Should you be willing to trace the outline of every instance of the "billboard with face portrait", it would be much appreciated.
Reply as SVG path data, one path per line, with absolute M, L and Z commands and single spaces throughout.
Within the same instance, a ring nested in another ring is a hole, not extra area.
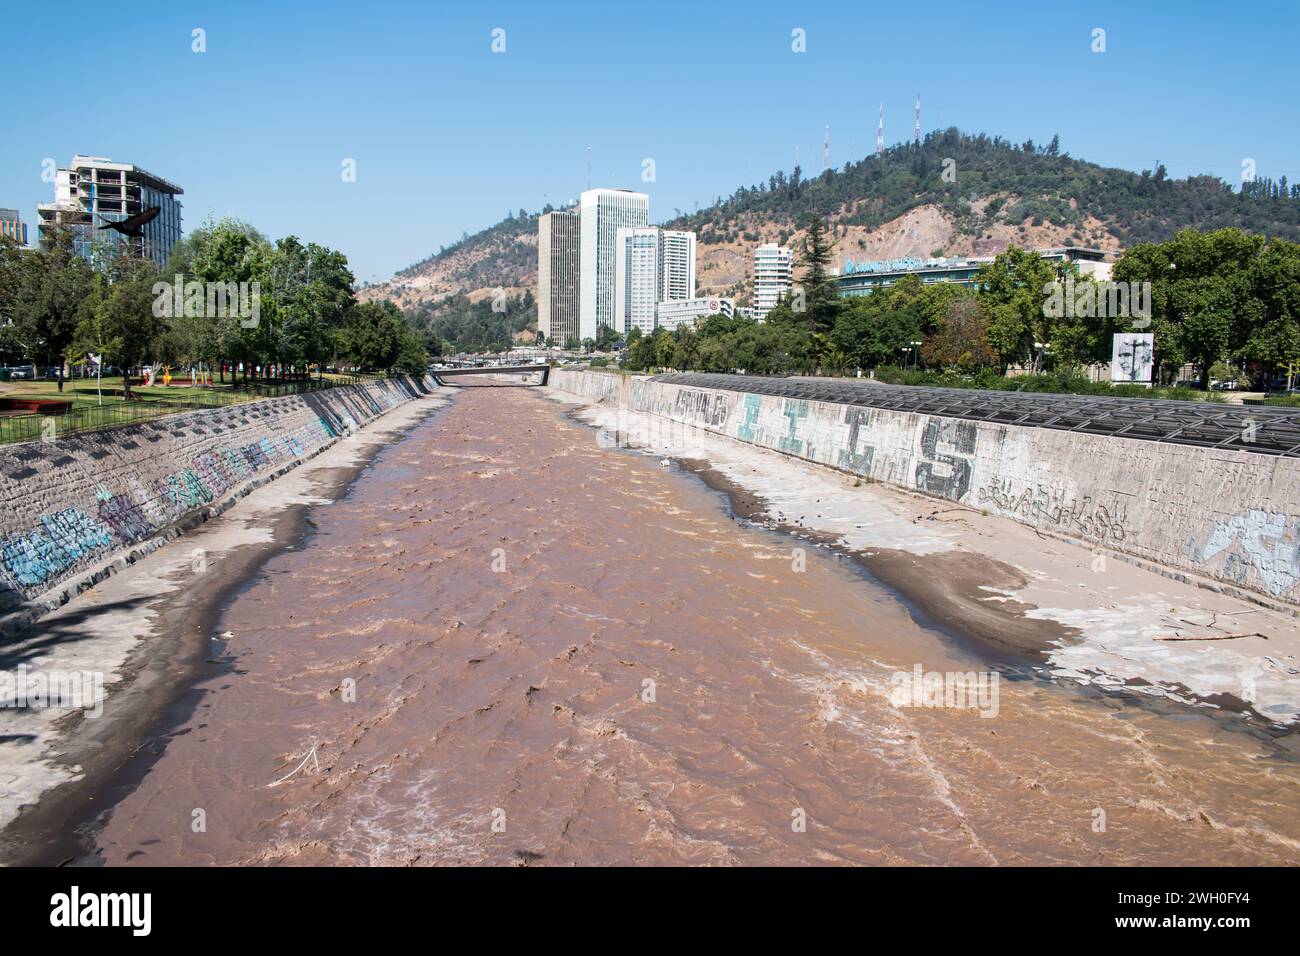
M 1126 332 L 1113 335 L 1113 348 L 1111 370 L 1111 383 L 1141 383 L 1148 384 L 1152 381 L 1153 363 L 1153 333 Z

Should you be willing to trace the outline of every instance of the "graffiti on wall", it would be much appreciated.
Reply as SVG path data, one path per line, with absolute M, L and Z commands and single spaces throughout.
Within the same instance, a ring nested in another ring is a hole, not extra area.
M 994 475 L 987 485 L 977 490 L 977 501 L 981 504 L 990 504 L 1001 513 L 1026 518 L 1035 524 L 1055 526 L 1061 530 L 1103 543 L 1119 544 L 1133 534 L 1128 527 L 1127 507 L 1116 500 L 1109 506 L 1098 503 L 1090 496 L 1068 497 L 1063 491 L 1040 484 L 1035 488 L 1024 487 L 1017 492 L 1014 481 Z
M 725 426 L 729 412 L 728 394 L 699 391 L 688 389 L 679 389 L 675 397 L 672 416 L 677 419 L 719 428 Z
M 96 553 L 112 544 L 113 538 L 102 524 L 76 507 L 40 516 L 38 528 L 25 535 L 5 540 L 0 546 L 0 556 L 5 568 L 17 582 L 25 586 L 36 585 L 67 570 L 88 554 Z
M 110 494 L 102 489 L 97 495 L 98 503 L 98 517 L 101 523 L 110 528 L 114 535 L 123 542 L 132 543 L 145 539 L 153 533 L 153 527 L 145 517 L 138 503 L 128 494 Z
M 745 393 L 743 403 L 743 417 L 738 424 L 737 431 L 737 436 L 741 441 L 756 442 L 756 429 L 761 408 L 761 399 L 759 395 L 752 393 Z
M 961 501 L 968 493 L 972 469 L 972 458 L 975 452 L 978 432 L 975 422 L 930 418 L 922 430 L 920 460 L 917 464 L 915 474 L 916 487 L 920 490 L 955 501 Z
M 872 409 L 852 406 L 845 406 L 843 422 L 849 425 L 849 432 L 845 443 L 847 447 L 840 447 L 838 454 L 838 467 L 863 475 L 870 473 L 875 451 L 874 446 L 860 446 L 861 441 L 872 420 Z
M 338 430 L 338 426 L 322 418 L 276 437 L 267 436 L 241 446 L 218 446 L 193 457 L 188 466 L 150 482 L 133 475 L 125 480 L 125 488 L 114 490 L 101 486 L 95 493 L 93 511 L 70 506 L 39 516 L 36 525 L 26 532 L 0 538 L 0 572 L 30 595 L 54 583 L 88 559 L 148 539 L 190 511 L 208 504 L 250 477 L 274 465 L 304 456 L 308 450 L 325 444 Z
M 1206 564 L 1223 556 L 1222 575 L 1244 586 L 1253 569 L 1270 593 L 1279 597 L 1291 591 L 1300 579 L 1300 518 L 1260 509 L 1253 509 L 1232 516 L 1216 525 L 1199 549 L 1194 549 L 1196 559 Z
M 808 401 L 791 399 L 784 399 L 782 414 L 788 419 L 786 433 L 778 439 L 778 446 L 781 451 L 796 455 L 804 455 L 804 441 L 798 437 L 799 423 L 807 418 L 809 407 Z M 810 458 L 813 452 L 809 448 L 807 453 Z

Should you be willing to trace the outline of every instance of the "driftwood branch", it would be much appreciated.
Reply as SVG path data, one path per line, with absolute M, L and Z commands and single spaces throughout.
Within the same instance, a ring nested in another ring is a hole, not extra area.
M 1187 635 L 1177 634 L 1154 637 L 1155 641 L 1207 641 L 1237 639 L 1257 636 L 1267 641 L 1267 636 L 1258 632 L 1242 632 L 1238 633 L 1212 634 L 1206 635 Z

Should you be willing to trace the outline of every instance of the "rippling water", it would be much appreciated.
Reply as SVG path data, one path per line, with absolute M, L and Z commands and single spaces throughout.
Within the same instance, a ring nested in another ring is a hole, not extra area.
M 1299 773 L 1289 744 L 1201 713 L 1093 695 L 1032 680 L 1001 680 L 998 716 L 986 720 L 972 710 L 897 708 L 886 697 L 897 670 L 980 671 L 983 660 L 916 622 L 898 601 L 822 550 L 808 548 L 801 571 L 793 551 L 805 542 L 740 525 L 701 482 L 642 455 L 598 447 L 594 434 L 527 390 L 464 389 L 450 407 L 414 430 L 358 479 L 345 499 L 315 510 L 316 531 L 301 549 L 282 553 L 231 603 L 220 625 L 236 668 L 208 681 L 205 700 L 102 831 L 99 850 L 110 863 L 847 863 L 1295 863 L 1300 857 Z

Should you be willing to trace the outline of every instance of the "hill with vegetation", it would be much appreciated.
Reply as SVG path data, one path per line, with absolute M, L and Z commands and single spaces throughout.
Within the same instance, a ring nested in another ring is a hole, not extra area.
M 1047 144 L 1023 143 L 950 129 L 929 134 L 920 145 L 905 144 L 808 178 L 799 168 L 774 173 L 766 181 L 743 187 L 703 209 L 662 222 L 664 226 L 698 232 L 697 274 L 701 292 L 748 299 L 753 247 L 762 242 L 801 243 L 811 217 L 824 217 L 835 244 L 835 261 L 946 255 L 992 254 L 1013 245 L 1028 248 L 1081 245 L 1113 250 L 1145 242 L 1164 242 L 1185 227 L 1209 230 L 1235 227 L 1255 234 L 1300 241 L 1300 186 L 1265 178 L 1237 187 L 1208 174 L 1172 179 L 1161 162 L 1139 172 L 1097 165 L 1064 152 L 1055 136 Z M 410 311 L 421 305 L 425 316 L 459 317 L 484 299 L 504 295 L 522 304 L 525 291 L 536 291 L 537 215 L 521 210 L 486 229 L 470 235 L 360 293 L 362 299 L 389 298 Z

